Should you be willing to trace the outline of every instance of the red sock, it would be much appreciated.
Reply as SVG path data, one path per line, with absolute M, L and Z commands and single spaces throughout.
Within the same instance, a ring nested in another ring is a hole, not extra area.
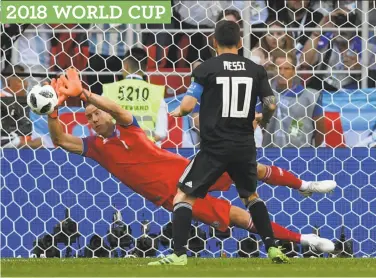
M 291 241 L 296 243 L 300 243 L 301 238 L 301 234 L 291 231 L 284 227 L 274 222 L 272 222 L 272 226 L 274 234 L 274 236 L 276 239 L 285 240 Z
M 290 241 L 296 243 L 300 243 L 301 239 L 301 234 L 291 231 L 284 227 L 274 222 L 271 222 L 275 239 L 284 240 Z M 257 233 L 257 231 L 253 224 L 252 219 L 251 221 L 248 229 L 250 232 Z
M 267 170 L 266 171 L 265 178 L 264 176 L 263 181 L 271 185 L 274 185 L 287 186 L 294 189 L 300 189 L 300 188 L 302 184 L 302 180 L 298 178 L 291 173 L 285 170 L 275 166 L 266 166 Z

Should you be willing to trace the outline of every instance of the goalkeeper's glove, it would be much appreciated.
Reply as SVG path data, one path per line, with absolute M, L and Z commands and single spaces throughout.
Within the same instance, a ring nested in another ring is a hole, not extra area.
M 75 97 L 79 96 L 81 100 L 87 102 L 89 97 L 90 99 L 91 92 L 85 89 L 83 89 L 81 81 L 79 78 L 79 74 L 78 73 L 75 69 L 71 68 L 70 68 L 66 70 L 66 76 L 60 76 L 59 81 L 58 88 L 61 93 L 68 97 Z

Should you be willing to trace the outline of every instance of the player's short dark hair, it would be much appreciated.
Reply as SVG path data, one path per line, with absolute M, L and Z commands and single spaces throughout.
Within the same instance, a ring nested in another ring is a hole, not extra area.
M 232 21 L 222 20 L 216 24 L 214 36 L 219 46 L 224 47 L 232 47 L 237 46 L 240 40 L 240 27 L 238 23 Z
M 143 48 L 135 47 L 131 49 L 130 49 L 126 52 L 125 59 L 124 61 L 127 62 L 134 71 L 140 71 L 138 70 L 146 71 L 147 65 L 147 55 L 146 51 Z

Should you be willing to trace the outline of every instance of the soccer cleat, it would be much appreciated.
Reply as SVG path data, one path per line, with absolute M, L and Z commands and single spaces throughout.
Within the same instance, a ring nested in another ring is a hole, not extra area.
M 179 256 L 178 256 L 175 254 L 171 254 L 157 261 L 148 263 L 148 266 L 153 266 L 172 265 L 177 265 L 182 266 L 187 265 L 187 256 L 186 254 Z
M 333 191 L 337 185 L 338 184 L 334 181 L 330 180 L 326 180 L 324 181 L 310 182 L 307 189 L 303 190 L 299 190 L 300 194 L 301 194 L 305 197 L 309 197 L 310 196 L 314 193 L 329 193 Z
M 323 238 L 322 238 L 314 234 L 308 234 L 306 235 L 302 235 L 301 240 L 302 245 L 307 245 L 316 253 L 330 253 L 334 251 L 335 250 L 335 246 L 333 242 L 327 239 Z
M 289 262 L 289 258 L 283 253 L 281 247 L 270 247 L 268 251 L 268 257 L 272 259 L 272 262 L 281 264 L 283 263 L 287 263 Z

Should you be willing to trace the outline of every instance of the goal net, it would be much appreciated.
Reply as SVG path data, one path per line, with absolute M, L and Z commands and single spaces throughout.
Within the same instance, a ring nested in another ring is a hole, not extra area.
M 242 47 L 238 53 L 265 67 L 278 100 L 278 109 L 266 130 L 256 128 L 255 133 L 259 162 L 284 168 L 306 181 L 336 180 L 339 187 L 331 194 L 303 198 L 297 191 L 260 182 L 258 192 L 267 205 L 272 220 L 294 231 L 306 234 L 315 233 L 336 242 L 336 254 L 327 256 L 343 256 L 368 257 L 376 255 L 376 120 L 375 63 L 376 43 L 374 29 L 375 2 L 363 1 L 260 1 L 172 1 L 173 16 L 171 24 L 157 25 L 104 24 L 100 25 L 49 24 L 1 24 L 2 51 L 1 98 L 2 124 L 1 177 L 1 257 L 123 257 L 127 256 L 148 257 L 167 255 L 171 250 L 171 214 L 135 193 L 92 160 L 55 148 L 49 136 L 46 117 L 33 114 L 27 107 L 25 97 L 32 87 L 59 75 L 70 65 L 78 69 L 86 86 L 124 105 L 140 94 L 146 100 L 153 92 L 116 91 L 115 95 L 110 95 L 108 84 L 125 79 L 131 72 L 123 66 L 127 49 L 134 47 L 144 48 L 147 53 L 147 81 L 164 87 L 158 105 L 145 104 L 153 108 L 150 114 L 129 104 L 141 122 L 151 119 L 159 128 L 145 124 L 149 136 L 159 135 L 157 145 L 191 159 L 199 149 L 199 128 L 195 119 L 197 114 L 176 120 L 168 115 L 180 102 L 189 85 L 191 72 L 201 62 L 215 55 L 212 42 L 215 23 L 223 18 L 237 21 L 242 27 Z M 193 221 L 188 246 L 191 256 L 212 257 L 265 257 L 265 250 L 259 237 L 232 226 L 227 233 L 220 233 L 215 228 Z M 81 137 L 92 135 L 80 101 L 73 99 L 60 108 L 60 120 L 68 133 Z M 318 256 L 309 249 L 287 242 L 281 242 L 291 256 L 305 257 Z M 234 205 L 243 207 L 233 185 L 229 191 L 212 193 L 216 197 L 228 200 Z

